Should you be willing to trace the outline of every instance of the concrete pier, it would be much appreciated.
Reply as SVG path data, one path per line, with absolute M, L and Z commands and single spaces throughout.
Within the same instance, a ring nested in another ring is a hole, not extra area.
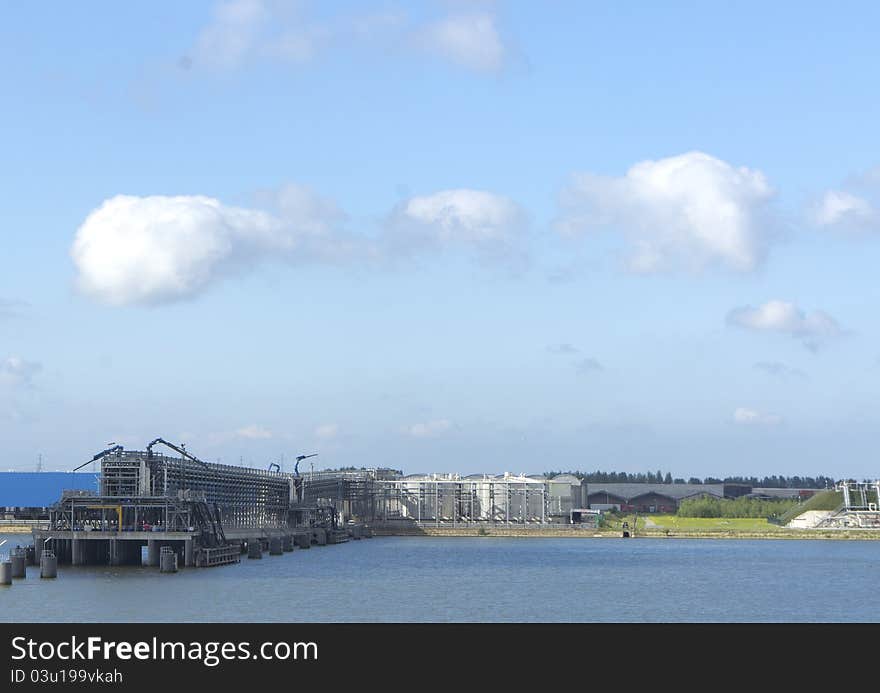
M 248 549 L 248 559 L 262 559 L 262 545 L 259 539 L 255 538 L 247 541 Z
M 299 532 L 294 535 L 294 542 L 298 547 L 303 549 L 307 549 L 311 547 L 311 531 L 306 532 Z
M 71 539 L 71 563 L 75 566 L 80 566 L 85 564 L 84 555 L 84 544 L 83 540 L 77 539 Z
M 195 565 L 194 556 L 194 550 L 193 541 L 191 538 L 184 541 L 184 565 L 187 567 L 192 567 Z
M 147 540 L 147 565 L 151 567 L 159 567 L 160 563 L 160 559 L 159 548 L 160 550 L 159 542 L 155 540 Z
M 279 536 L 272 536 L 269 540 L 269 555 L 274 556 L 283 554 L 283 539 Z
M 294 550 L 294 537 L 290 534 L 285 534 L 283 537 L 283 552 L 290 552 Z
M 176 573 L 178 570 L 178 563 L 177 554 L 169 547 L 162 547 L 160 554 L 160 573 Z
M 53 551 L 44 550 L 41 555 L 40 562 L 41 578 L 57 578 L 57 557 Z
M 311 542 L 319 546 L 323 546 L 327 544 L 327 531 L 323 528 L 314 527 L 316 528 L 312 528 Z
M 24 550 L 15 550 L 10 557 L 11 567 L 11 576 L 15 579 L 21 579 L 26 578 L 26 556 Z
M 2 561 L 0 564 L 0 584 L 5 586 L 12 585 L 12 565 L 11 561 Z

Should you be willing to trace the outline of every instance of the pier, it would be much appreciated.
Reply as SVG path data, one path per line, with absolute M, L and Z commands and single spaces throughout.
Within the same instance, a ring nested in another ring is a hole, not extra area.
M 34 543 L 28 552 L 29 563 L 39 566 L 43 553 L 50 550 L 60 565 L 154 566 L 172 573 L 178 567 L 213 567 L 240 562 L 243 553 L 251 557 L 274 556 L 315 545 L 332 545 L 373 535 L 361 522 L 342 523 L 368 503 L 367 474 L 319 473 L 306 480 L 300 474 L 208 463 L 159 437 L 141 451 L 128 451 L 117 445 L 99 453 L 83 465 L 101 461 L 100 491 L 64 490 L 61 499 L 50 508 L 48 527 L 32 529 Z M 153 449 L 161 444 L 178 453 L 177 457 L 160 454 Z M 173 553 L 175 569 L 165 570 L 164 557 Z

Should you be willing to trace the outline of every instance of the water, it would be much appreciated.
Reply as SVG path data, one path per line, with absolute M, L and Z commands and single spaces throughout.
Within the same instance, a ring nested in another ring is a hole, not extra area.
M 472 538 L 379 537 L 252 560 L 243 557 L 241 564 L 211 569 L 182 569 L 178 574 L 160 574 L 156 568 L 60 567 L 58 580 L 40 580 L 38 567 L 29 567 L 27 580 L 0 589 L 0 622 L 72 621 L 77 622 L 151 621 L 368 622 L 871 622 L 880 621 L 880 590 L 876 589 L 880 561 L 880 541 L 789 540 Z M 30 540 L 27 535 L 10 535 L 0 552 Z

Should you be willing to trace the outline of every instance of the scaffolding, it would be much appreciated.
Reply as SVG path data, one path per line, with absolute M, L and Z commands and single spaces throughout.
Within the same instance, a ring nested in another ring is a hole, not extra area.
M 550 521 L 549 497 L 544 480 L 506 474 L 499 477 L 486 476 L 462 478 L 457 475 L 437 475 L 406 477 L 400 479 L 376 481 L 377 493 L 377 520 L 388 522 L 407 520 L 425 524 L 458 526 L 477 523 L 508 524 L 544 524 Z
M 102 457 L 101 496 L 110 499 L 130 499 L 158 498 L 187 503 L 204 504 L 210 509 L 218 509 L 223 528 L 261 528 L 281 527 L 287 524 L 292 485 L 290 475 L 251 468 L 207 463 L 185 457 L 172 457 L 145 451 L 126 451 L 118 449 Z

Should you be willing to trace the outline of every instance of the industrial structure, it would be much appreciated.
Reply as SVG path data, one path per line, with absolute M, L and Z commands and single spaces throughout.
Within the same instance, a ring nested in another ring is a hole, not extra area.
M 457 474 L 406 475 L 391 469 L 358 469 L 299 472 L 299 463 L 314 454 L 297 456 L 293 473 L 284 473 L 276 463 L 265 469 L 205 462 L 181 446 L 158 437 L 141 450 L 126 450 L 118 444 L 98 453 L 75 469 L 100 463 L 100 473 L 69 475 L 77 484 L 63 489 L 58 500 L 46 508 L 47 526 L 34 529 L 33 561 L 39 562 L 43 551 L 52 551 L 58 562 L 79 565 L 100 563 L 160 566 L 163 560 L 170 571 L 177 566 L 216 566 L 238 561 L 241 554 L 259 558 L 264 549 L 274 552 L 364 537 L 375 526 L 392 533 L 403 528 L 416 531 L 426 527 L 542 527 L 568 525 L 570 529 L 597 527 L 603 511 L 639 512 L 675 512 L 681 500 L 708 495 L 724 499 L 744 495 L 807 497 L 813 490 L 785 489 L 754 489 L 738 484 L 619 484 L 586 483 L 573 474 L 550 476 L 515 474 L 462 476 Z M 873 484 L 841 484 L 842 506 L 822 520 L 825 526 L 880 527 L 880 481 Z M 80 476 L 95 484 L 92 491 Z
M 834 489 L 841 495 L 842 501 L 838 507 L 830 511 L 812 511 L 804 514 L 800 522 L 792 522 L 792 526 L 802 526 L 827 529 L 880 529 L 880 479 L 870 482 L 841 481 Z
M 34 530 L 34 560 L 39 561 L 43 548 L 50 545 L 60 562 L 78 565 L 93 563 L 140 564 L 142 551 L 146 547 L 148 565 L 159 565 L 161 550 L 172 549 L 184 566 L 210 566 L 236 562 L 243 551 L 253 552 L 254 547 L 288 546 L 333 543 L 344 540 L 349 532 L 340 526 L 345 519 L 372 509 L 372 482 L 383 475 L 382 471 L 330 472 L 301 476 L 298 471 L 299 456 L 295 473 L 207 463 L 180 446 L 157 437 L 142 451 L 128 451 L 118 444 L 100 452 L 76 469 L 99 461 L 101 466 L 99 490 L 67 489 L 48 510 L 48 528 Z M 160 444 L 178 454 L 161 454 L 154 449 Z

